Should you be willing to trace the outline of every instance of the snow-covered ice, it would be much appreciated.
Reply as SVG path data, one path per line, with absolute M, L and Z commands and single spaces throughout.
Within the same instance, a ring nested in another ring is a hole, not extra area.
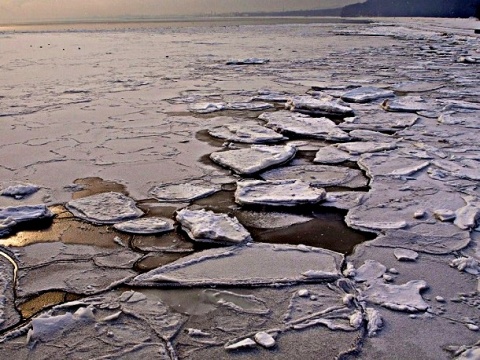
M 251 239 L 249 232 L 244 228 L 236 218 L 223 214 L 216 214 L 211 211 L 182 209 L 176 214 L 176 220 L 181 224 L 182 228 L 189 236 L 193 241 L 232 244 L 236 244 L 247 241 Z
M 237 189 L 235 193 L 235 200 L 238 204 L 245 205 L 259 205 L 282 206 L 295 206 L 305 204 L 315 204 L 325 199 L 326 193 L 323 188 L 312 187 L 310 184 L 298 179 L 292 179 L 288 180 L 280 180 L 262 181 L 256 180 L 242 181 L 237 183 Z
M 210 157 L 213 161 L 223 166 L 231 169 L 238 174 L 245 175 L 253 174 L 267 168 L 287 162 L 295 156 L 296 152 L 296 148 L 288 145 L 284 146 L 276 146 L 254 145 L 250 148 L 224 151 L 211 153 Z
M 67 209 L 75 216 L 81 219 L 98 224 L 113 224 L 131 219 L 137 218 L 143 215 L 143 211 L 136 207 L 135 202 L 130 198 L 120 193 L 109 192 L 70 201 L 66 204 Z
M 188 202 L 205 197 L 211 195 L 220 190 L 220 188 L 215 186 L 209 186 L 200 184 L 190 183 L 186 183 L 182 184 L 162 184 L 156 185 L 150 189 L 149 193 L 158 200 L 162 202 Z
M 173 221 L 169 219 L 164 218 L 152 217 L 142 218 L 114 224 L 114 228 L 120 231 L 135 234 L 157 234 L 172 231 L 174 230 Z

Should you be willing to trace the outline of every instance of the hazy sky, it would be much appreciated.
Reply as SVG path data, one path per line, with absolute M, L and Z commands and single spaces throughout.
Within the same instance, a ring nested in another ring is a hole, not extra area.
M 157 16 L 164 16 L 217 13 L 252 11 L 267 11 L 333 8 L 355 3 L 362 0 L 0 0 L 0 23 L 21 22 L 25 21 L 93 18 L 97 17 L 101 18 L 123 16 L 140 16 L 144 15 Z

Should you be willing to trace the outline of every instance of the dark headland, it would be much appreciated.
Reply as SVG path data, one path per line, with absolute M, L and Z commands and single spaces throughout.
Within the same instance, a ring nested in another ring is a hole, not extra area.
M 480 18 L 480 0 L 438 0 L 434 1 L 428 0 L 368 0 L 362 3 L 345 6 L 341 12 L 341 16 L 347 17 L 362 16 L 383 16 L 390 17 L 394 16 L 403 17 L 447 17 L 462 18 L 475 17 Z

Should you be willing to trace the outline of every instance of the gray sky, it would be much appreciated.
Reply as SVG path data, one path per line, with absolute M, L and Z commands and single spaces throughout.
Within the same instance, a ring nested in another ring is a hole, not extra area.
M 266 11 L 293 10 L 328 8 L 334 8 L 362 1 L 360 0 L 0 0 L 0 23 L 8 23 L 30 21 L 94 18 L 102 18 L 124 16 L 140 16 L 144 15 L 159 16 L 185 15 L 219 13 L 250 11 Z

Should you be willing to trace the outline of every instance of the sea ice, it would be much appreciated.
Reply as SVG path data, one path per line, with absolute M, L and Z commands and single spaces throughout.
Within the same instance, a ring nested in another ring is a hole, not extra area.
M 240 341 L 233 344 L 229 344 L 225 345 L 225 349 L 228 350 L 237 350 L 241 349 L 250 348 L 256 346 L 257 344 L 255 341 L 249 338 Z
M 350 154 L 350 153 L 340 150 L 333 145 L 329 145 L 331 146 L 326 146 L 319 149 L 313 161 L 316 163 L 327 164 L 338 164 L 347 161 L 358 161 L 358 156 Z
M 120 193 L 112 192 L 108 192 L 90 196 L 83 198 L 71 201 L 66 204 L 66 208 L 75 216 L 89 222 L 96 224 L 113 224 L 142 216 L 144 212 L 137 208 L 134 201 L 130 198 Z
M 212 153 L 210 157 L 213 161 L 224 167 L 230 168 L 235 172 L 242 175 L 250 175 L 275 165 L 284 163 L 290 160 L 295 156 L 296 148 L 288 145 L 284 146 L 274 146 L 254 145 L 250 148 L 217 152 Z
M 269 112 L 261 114 L 258 118 L 267 122 L 266 126 L 275 130 L 284 132 L 288 132 L 308 137 L 323 139 L 331 141 L 348 141 L 350 138 L 348 134 L 342 130 L 332 121 L 324 117 L 318 118 L 313 118 L 307 115 L 289 112 L 290 111 L 278 111 L 276 112 Z
M 286 227 L 307 222 L 312 220 L 314 218 L 311 217 L 281 212 L 276 212 L 270 211 L 266 212 L 254 211 L 241 211 L 236 215 L 245 226 L 250 227 L 262 229 L 274 229 Z
M 169 219 L 164 218 L 152 217 L 147 218 L 142 218 L 114 224 L 114 228 L 120 231 L 135 234 L 155 234 L 167 232 L 174 230 L 173 221 Z
M 470 274 L 475 275 L 479 275 L 480 273 L 480 262 L 475 259 L 472 257 L 462 257 L 455 259 L 451 262 L 451 266 L 456 268 L 461 271 L 464 271 Z
M 463 196 L 464 200 L 466 201 L 467 205 L 463 207 L 456 210 L 455 213 L 455 217 L 454 224 L 463 230 L 467 230 L 476 227 L 477 222 L 480 218 L 480 202 L 477 197 L 471 196 Z
M 394 285 L 377 282 L 368 283 L 364 290 L 359 290 L 361 300 L 366 300 L 367 302 L 377 304 L 393 310 L 410 312 L 425 311 L 429 308 L 429 305 L 425 302 L 420 293 L 421 290 L 428 288 L 426 282 L 422 280 L 412 280 L 405 284 L 401 285 Z
M 254 180 L 237 182 L 237 189 L 235 193 L 235 200 L 238 204 L 245 205 L 258 205 L 281 206 L 294 206 L 302 204 L 315 204 L 325 199 L 326 193 L 324 189 L 320 188 L 315 188 L 300 180 L 282 180 L 262 181 Z
M 270 60 L 271 59 L 263 58 L 257 58 L 253 57 L 253 58 L 240 59 L 230 60 L 225 64 L 228 65 L 260 65 L 268 63 Z
M 374 260 L 366 260 L 364 264 L 355 270 L 355 274 L 354 279 L 358 282 L 367 282 L 371 283 L 376 281 L 384 275 L 387 269 L 384 265 Z
M 419 254 L 416 252 L 412 250 L 397 248 L 398 249 L 394 249 L 394 255 L 397 260 L 402 261 L 414 261 L 418 258 Z
M 435 106 L 425 100 L 421 97 L 417 96 L 403 96 L 405 97 L 396 98 L 395 100 L 391 100 L 387 99 L 381 105 L 384 110 L 394 112 L 410 112 L 431 111 L 435 111 Z
M 262 179 L 267 180 L 277 180 L 298 179 L 315 187 L 332 186 L 339 186 L 351 188 L 356 188 L 366 186 L 368 183 L 368 179 L 364 177 L 360 170 L 352 169 L 345 167 L 339 167 L 324 165 L 293 165 L 269 170 L 259 174 Z
M 254 336 L 255 342 L 256 342 L 263 347 L 268 349 L 274 347 L 276 343 L 274 338 L 269 334 L 266 332 L 259 332 Z
M 208 131 L 211 136 L 235 142 L 256 144 L 263 143 L 279 142 L 287 139 L 287 138 L 273 130 L 267 128 L 256 124 L 230 124 L 217 126 L 208 130 Z
M 320 204 L 323 207 L 330 207 L 339 209 L 348 210 L 361 204 L 363 200 L 363 198 L 366 193 L 357 191 L 343 191 L 341 192 L 327 192 L 327 197 L 326 195 L 325 201 Z
M 387 143 L 385 142 L 349 142 L 351 143 L 338 144 L 336 145 L 338 149 L 348 152 L 353 155 L 357 155 L 367 153 L 380 152 L 392 150 L 397 148 L 396 142 Z
M 320 98 L 316 98 L 309 96 L 298 96 L 291 99 L 287 102 L 285 106 L 287 110 L 303 113 L 311 115 L 338 116 L 344 117 L 353 115 L 354 111 L 348 105 L 344 105 L 331 97 L 327 96 Z
M 367 328 L 368 336 L 371 337 L 375 336 L 381 329 L 383 326 L 383 320 L 379 312 L 373 308 L 366 308 L 366 312 Z
M 340 277 L 340 267 L 343 259 L 343 255 L 328 250 L 308 247 L 308 251 L 289 245 L 276 245 L 260 243 L 251 243 L 247 245 L 224 248 L 211 249 L 190 255 L 172 263 L 140 275 L 131 281 L 132 285 L 144 286 L 167 285 L 191 286 L 198 285 L 226 285 L 230 286 L 249 285 L 266 285 L 312 281 L 319 282 L 330 282 Z M 316 277 L 310 277 L 309 272 L 315 272 Z
M 51 218 L 55 215 L 48 209 L 47 205 L 27 205 L 8 207 L 0 208 L 0 236 L 6 235 L 10 233 L 13 227 L 20 223 L 36 220 L 40 220 L 50 218 Z
M 149 193 L 158 200 L 162 202 L 190 202 L 211 195 L 220 190 L 219 187 L 196 184 L 188 183 L 182 184 L 163 184 L 157 185 L 150 189 Z
M 195 113 L 202 114 L 206 114 L 215 112 L 223 110 L 225 110 L 226 105 L 227 104 L 223 102 L 213 103 L 204 102 L 206 103 L 197 103 L 189 105 L 189 110 Z
M 1 191 L 0 195 L 13 197 L 17 199 L 21 199 L 26 196 L 30 195 L 38 191 L 40 188 L 39 186 L 31 184 L 15 184 L 17 185 L 13 185 L 9 186 Z
M 395 230 L 388 230 L 385 234 L 378 237 L 369 244 L 383 247 L 402 248 L 432 254 L 448 254 L 452 252 L 460 250 L 466 247 L 471 241 L 470 236 L 467 232 L 461 231 L 456 227 L 450 224 L 439 223 L 433 226 L 426 225 L 422 226 L 416 226 L 412 229 L 406 230 L 399 229 Z
M 182 209 L 176 214 L 176 220 L 182 225 L 182 229 L 186 232 L 193 241 L 206 242 L 232 244 L 240 243 L 251 239 L 250 235 L 246 229 L 239 223 L 237 219 L 224 214 L 216 214 L 211 211 Z
M 3 330 L 17 324 L 21 319 L 15 307 L 15 294 L 14 292 L 16 271 L 14 265 L 4 256 L 0 255 L 0 330 Z
M 449 209 L 435 209 L 433 213 L 436 218 L 443 222 L 448 221 L 453 221 L 455 218 L 456 217 L 455 212 Z
M 383 98 L 394 97 L 394 92 L 390 90 L 380 89 L 382 88 L 368 87 L 361 87 L 348 91 L 341 96 L 341 99 L 347 102 L 366 103 L 378 99 Z
M 273 108 L 274 107 L 272 104 L 263 102 L 228 102 L 230 103 L 226 103 L 224 110 L 232 110 L 253 111 L 261 111 Z

